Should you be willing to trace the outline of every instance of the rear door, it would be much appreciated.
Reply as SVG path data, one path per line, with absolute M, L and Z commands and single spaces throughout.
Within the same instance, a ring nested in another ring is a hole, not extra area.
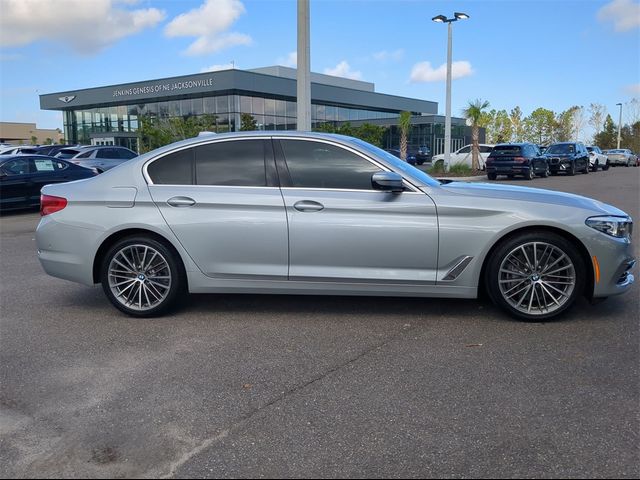
M 277 181 L 271 140 L 262 138 L 245 138 L 215 141 L 190 147 L 164 156 L 146 166 L 151 195 L 172 231 L 204 274 L 212 277 L 260 280 L 269 279 L 286 280 L 288 271 L 288 239 L 287 222 L 283 200 Z
M 3 209 L 8 209 L 28 206 L 27 200 L 29 196 L 29 185 L 31 182 L 31 166 L 28 157 L 21 157 L 4 162 L 0 167 L 0 199 Z

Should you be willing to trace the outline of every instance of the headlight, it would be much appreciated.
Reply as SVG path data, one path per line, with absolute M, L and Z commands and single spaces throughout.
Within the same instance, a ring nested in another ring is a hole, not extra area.
M 630 240 L 632 232 L 633 223 L 629 217 L 603 216 L 599 216 L 597 217 L 591 217 L 587 219 L 585 223 L 590 227 L 609 235 L 618 238 L 626 238 Z

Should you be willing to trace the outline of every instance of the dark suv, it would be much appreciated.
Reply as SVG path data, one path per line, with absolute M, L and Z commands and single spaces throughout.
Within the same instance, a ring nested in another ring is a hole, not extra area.
M 512 143 L 508 144 L 499 144 L 495 146 L 485 162 L 486 171 L 489 180 L 495 180 L 499 174 L 512 178 L 516 175 L 523 175 L 526 179 L 531 180 L 537 175 L 543 177 L 547 177 L 549 173 L 549 167 L 546 159 L 541 153 L 537 145 L 530 143 Z
M 581 172 L 585 174 L 589 174 L 589 154 L 585 146 L 579 142 L 563 142 L 553 144 L 549 146 L 544 155 L 548 160 L 549 164 L 549 168 L 552 175 L 556 175 L 562 171 L 568 175 L 573 175 L 577 172 Z

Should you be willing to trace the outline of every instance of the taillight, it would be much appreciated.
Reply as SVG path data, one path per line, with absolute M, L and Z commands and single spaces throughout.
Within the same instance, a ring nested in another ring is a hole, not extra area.
M 528 160 L 524 157 L 514 157 L 513 160 L 514 162 L 519 163 L 523 163 L 527 161 Z
M 41 216 L 45 216 L 59 211 L 63 209 L 67 206 L 67 202 L 66 198 L 47 195 L 42 194 L 40 202 L 40 212 Z

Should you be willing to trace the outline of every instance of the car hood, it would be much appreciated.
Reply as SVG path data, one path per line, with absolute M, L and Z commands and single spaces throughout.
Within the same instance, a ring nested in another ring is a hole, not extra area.
M 557 205 L 568 206 L 592 211 L 596 215 L 609 215 L 628 216 L 622 210 L 594 199 L 573 194 L 536 188 L 524 187 L 509 185 L 499 185 L 491 183 L 450 182 L 441 186 L 446 192 L 476 197 L 529 202 L 537 204 Z

